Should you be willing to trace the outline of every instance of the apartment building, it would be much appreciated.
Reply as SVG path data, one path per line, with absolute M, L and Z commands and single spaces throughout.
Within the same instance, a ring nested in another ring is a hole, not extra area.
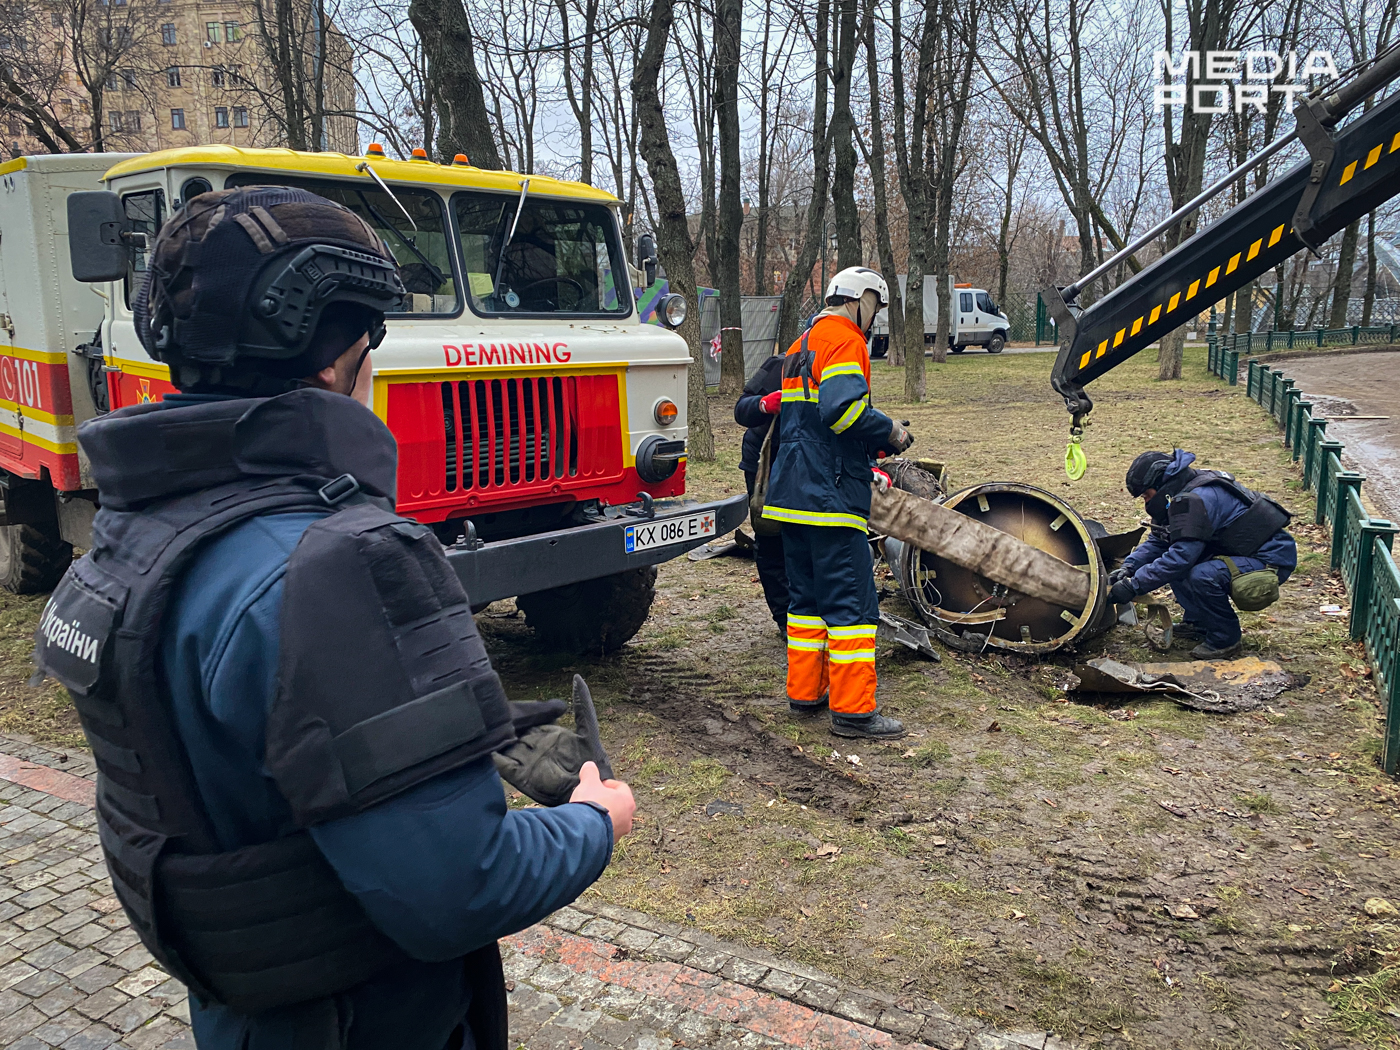
M 102 149 L 111 152 L 134 152 L 212 143 L 259 147 L 287 145 L 283 91 L 252 0 L 83 0 L 93 5 L 93 14 L 118 28 L 92 30 L 118 42 L 102 92 Z M 0 33 L 0 62 L 11 52 L 40 84 L 41 91 L 30 89 L 84 148 L 93 148 L 92 93 L 75 73 L 71 39 L 63 20 L 72 17 L 72 0 L 46 12 L 34 8 L 27 38 L 22 32 Z M 353 116 L 355 97 L 349 44 L 333 23 L 325 27 L 324 118 L 320 149 L 357 153 L 357 126 Z M 29 128 L 22 108 L 0 88 L 0 117 L 6 155 L 48 151 Z M 301 23 L 292 35 L 304 73 L 294 79 L 312 106 L 319 51 L 314 9 L 304 7 Z M 141 5 L 136 11 L 119 11 L 129 5 Z

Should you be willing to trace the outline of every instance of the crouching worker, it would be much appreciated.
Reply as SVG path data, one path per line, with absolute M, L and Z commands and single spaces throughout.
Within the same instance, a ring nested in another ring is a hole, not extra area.
M 768 461 L 770 465 L 780 446 L 779 414 L 781 407 L 782 369 L 785 357 L 773 356 L 765 360 L 748 380 L 734 408 L 735 421 L 747 429 L 743 439 L 740 469 L 744 472 L 748 494 L 753 497 L 765 443 L 768 442 Z M 761 517 L 750 521 L 756 537 L 755 564 L 767 605 L 781 632 L 786 630 L 789 599 L 781 523 Z
M 1148 536 L 1110 577 L 1109 600 L 1119 604 L 1169 584 L 1183 612 L 1183 620 L 1173 626 L 1173 635 L 1200 641 L 1190 654 L 1196 659 L 1223 659 L 1237 654 L 1241 648 L 1241 626 L 1232 603 L 1247 611 L 1258 611 L 1278 600 L 1278 588 L 1297 566 L 1296 544 L 1285 528 L 1292 515 L 1271 498 L 1243 487 L 1227 472 L 1193 469 L 1194 454 L 1178 449 L 1171 455 L 1153 450 L 1137 456 L 1127 471 L 1126 484 L 1130 495 L 1142 498 L 1153 525 Z
M 567 705 L 509 703 L 484 651 L 465 593 L 431 529 L 394 514 L 396 444 L 370 408 L 370 351 L 385 335 L 384 313 L 404 308 L 398 266 L 381 239 L 356 213 L 300 189 L 260 186 L 197 196 L 159 231 L 133 313 L 142 345 L 169 368 L 178 394 L 92 419 L 79 432 L 101 495 L 89 554 L 74 564 L 46 607 L 35 649 L 41 670 L 68 686 L 98 763 L 97 824 L 115 892 L 146 949 L 190 990 L 193 1033 L 200 1050 L 506 1050 L 506 994 L 496 941 L 574 900 L 608 865 L 615 838 L 629 832 L 634 804 L 627 785 L 600 779 L 601 748 L 550 723 Z M 557 808 L 507 811 L 498 762 L 519 788 Z
M 875 270 L 856 266 L 837 272 L 826 290 L 826 306 L 809 329 L 788 350 L 783 362 L 780 424 L 782 444 L 774 460 L 764 516 L 782 523 L 789 592 L 787 695 L 793 712 L 816 714 L 829 707 L 832 733 L 840 736 L 882 739 L 903 736 L 903 724 L 876 711 L 875 649 L 879 610 L 867 533 L 876 453 L 901 453 L 913 443 L 906 428 L 870 405 L 870 363 L 865 339 L 878 311 L 890 303 L 887 283 Z

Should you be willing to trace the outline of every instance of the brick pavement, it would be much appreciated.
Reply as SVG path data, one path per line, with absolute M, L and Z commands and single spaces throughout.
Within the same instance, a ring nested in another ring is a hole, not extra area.
M 785 1047 L 876 1048 L 903 1047 L 945 1050 L 1056 1050 L 1066 1045 L 1047 1033 L 995 1033 L 950 1015 L 928 1000 L 900 1000 L 883 993 L 851 988 L 818 970 L 652 919 L 642 913 L 585 901 L 502 943 L 511 1005 L 511 1045 L 529 1050 L 667 1050 L 679 1046 L 750 1050 Z M 175 1050 L 193 1047 L 185 988 L 157 967 L 129 927 L 113 894 L 99 847 L 91 804 L 94 767 L 86 754 L 54 752 L 20 740 L 0 737 L 0 1047 L 16 1050 Z

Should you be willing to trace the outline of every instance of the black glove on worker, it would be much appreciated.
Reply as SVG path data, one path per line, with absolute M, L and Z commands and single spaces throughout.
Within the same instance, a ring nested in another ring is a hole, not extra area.
M 1110 586 L 1132 576 L 1127 567 L 1121 567 L 1113 569 L 1109 574 L 1107 578 Z
M 1137 594 L 1135 586 L 1130 579 L 1122 579 L 1112 585 L 1108 592 L 1108 600 L 1114 604 L 1120 604 L 1131 601 Z
M 892 428 L 886 444 L 895 450 L 896 454 L 903 452 L 913 445 L 914 439 L 903 423 L 897 420 L 892 420 Z
M 574 731 L 551 723 L 569 707 L 562 699 L 512 705 L 518 740 L 492 756 L 501 777 L 530 798 L 547 806 L 557 806 L 568 802 L 579 781 L 579 771 L 586 761 L 597 763 L 601 779 L 608 780 L 614 776 L 600 739 L 596 714 L 588 686 L 581 676 L 574 675 L 572 704 L 575 723 Z

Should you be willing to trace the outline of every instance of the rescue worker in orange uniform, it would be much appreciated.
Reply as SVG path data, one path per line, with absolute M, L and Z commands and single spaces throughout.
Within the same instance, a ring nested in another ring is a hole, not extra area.
M 873 480 L 887 488 L 889 478 L 873 469 L 877 453 L 901 453 L 914 442 L 906 428 L 870 404 L 870 361 L 865 340 L 879 310 L 889 304 L 888 284 L 876 270 L 855 266 L 836 273 L 826 290 L 826 307 L 787 352 L 783 369 L 780 422 L 781 445 L 773 462 L 764 516 L 781 522 L 790 599 L 787 623 L 787 695 L 793 712 L 813 715 L 829 707 L 832 733 L 845 737 L 890 739 L 905 735 L 902 723 L 878 712 L 876 703 L 875 640 L 879 613 L 867 527 Z

